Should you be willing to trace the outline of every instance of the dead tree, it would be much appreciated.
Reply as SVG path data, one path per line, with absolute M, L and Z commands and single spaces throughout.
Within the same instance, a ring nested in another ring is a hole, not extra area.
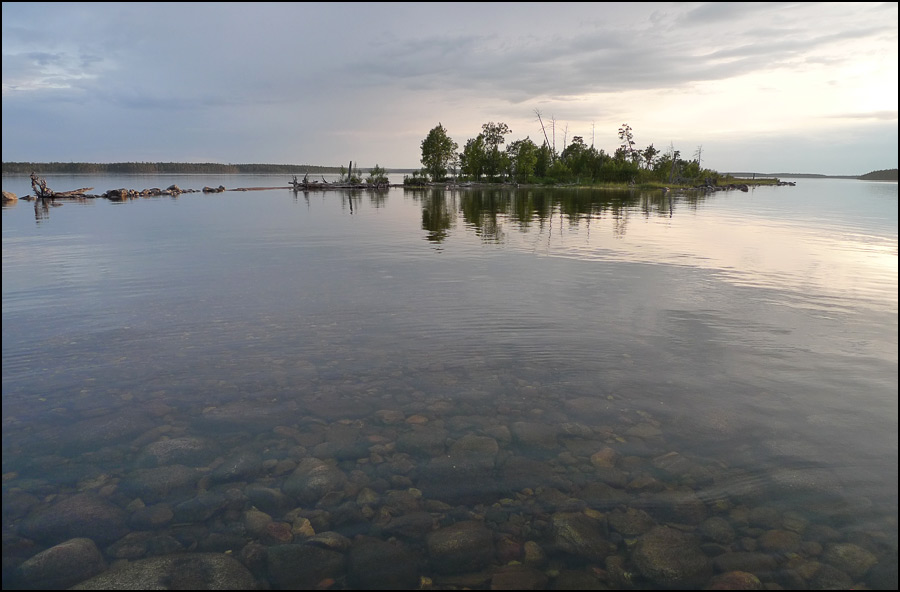
M 31 180 L 31 186 L 37 198 L 48 198 L 53 197 L 53 191 L 48 188 L 45 180 L 38 177 L 33 171 L 30 176 Z

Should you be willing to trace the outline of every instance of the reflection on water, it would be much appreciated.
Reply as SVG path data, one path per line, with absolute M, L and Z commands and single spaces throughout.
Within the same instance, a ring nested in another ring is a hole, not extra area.
M 808 188 L 761 188 L 747 194 L 665 195 L 660 192 L 527 189 L 296 192 L 286 190 L 144 199 L 114 205 L 102 199 L 44 211 L 36 224 L 28 202 L 3 209 L 3 453 L 4 585 L 67 587 L 95 575 L 92 586 L 112 587 L 137 577 L 173 578 L 154 558 L 178 556 L 183 573 L 221 573 L 231 587 L 310 588 L 703 588 L 733 577 L 785 588 L 897 587 L 897 272 L 896 183 L 892 201 L 871 185 L 819 182 Z M 78 573 L 50 575 L 38 552 L 86 536 Z M 105 567 L 124 558 L 130 562 L 113 576 Z M 120 179 L 72 184 L 121 187 Z M 257 179 L 224 185 L 266 186 Z

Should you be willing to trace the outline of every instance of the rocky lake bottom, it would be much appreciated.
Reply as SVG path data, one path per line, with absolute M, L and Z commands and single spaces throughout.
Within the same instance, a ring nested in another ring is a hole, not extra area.
M 387 192 L 382 195 L 299 195 L 283 190 L 73 203 L 42 212 L 25 202 L 3 210 L 3 589 L 534 589 L 897 589 L 896 184 L 892 188 L 827 181 L 704 197 L 562 192 Z M 55 180 L 52 187 L 192 186 L 190 178 L 147 181 Z M 237 179 L 223 186 L 275 186 L 274 179 Z

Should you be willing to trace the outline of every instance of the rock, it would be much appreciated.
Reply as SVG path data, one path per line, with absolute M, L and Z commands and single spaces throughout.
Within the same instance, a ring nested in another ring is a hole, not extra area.
M 712 574 L 712 566 L 694 539 L 668 527 L 660 525 L 641 537 L 635 547 L 631 558 L 641 575 L 659 586 L 674 588 L 692 588 L 696 589 L 705 584 Z
M 799 551 L 802 540 L 799 534 L 789 531 L 779 529 L 766 531 L 758 540 L 759 547 L 762 551 L 781 554 L 794 553 Z
M 500 568 L 493 573 L 491 580 L 491 590 L 545 590 L 549 579 L 545 574 L 538 570 L 525 565 L 508 565 Z
M 854 580 L 862 580 L 865 575 L 878 561 L 874 554 L 852 543 L 831 543 L 826 545 L 821 560 L 848 574 Z
M 127 521 L 128 526 L 136 530 L 152 530 L 163 527 L 173 519 L 174 515 L 173 510 L 166 504 L 161 503 L 142 507 L 133 512 Z
M 452 505 L 473 505 L 479 503 L 490 503 L 503 496 L 505 491 L 496 478 L 493 466 L 493 461 L 489 456 L 477 459 L 473 456 L 456 457 L 449 455 L 435 457 L 419 468 L 419 477 L 417 485 L 425 497 L 440 500 Z
M 589 506 L 597 510 L 604 511 L 611 509 L 622 504 L 627 504 L 631 499 L 629 495 L 623 490 L 612 487 L 604 483 L 595 482 L 587 485 L 579 492 L 578 497 L 585 501 Z
M 713 559 L 713 564 L 717 571 L 721 572 L 738 571 L 744 571 L 752 573 L 762 580 L 770 580 L 777 569 L 777 561 L 770 555 L 762 553 L 744 551 L 721 554 Z
M 735 531 L 729 522 L 723 518 L 716 516 L 704 520 L 699 526 L 699 532 L 706 538 L 722 545 L 728 545 L 735 539 Z
M 87 538 L 73 538 L 50 548 L 30 558 L 21 564 L 19 568 L 21 581 L 30 589 L 64 589 L 98 574 L 106 570 L 106 564 L 101 553 L 92 540 Z
M 513 443 L 528 453 L 546 454 L 554 450 L 558 447 L 558 429 L 554 426 L 542 423 L 534 422 L 516 422 L 511 425 L 511 430 L 513 438 Z
M 308 506 L 314 505 L 328 493 L 341 491 L 347 482 L 345 474 L 337 468 L 315 458 L 308 458 L 301 461 L 295 471 L 285 481 L 282 488 L 284 493 L 298 500 L 301 505 Z
M 392 518 L 390 522 L 383 527 L 384 532 L 390 535 L 402 537 L 408 539 L 421 539 L 434 528 L 434 519 L 429 512 L 418 511 L 402 515 Z
M 606 524 L 598 520 L 590 517 L 583 513 L 574 513 L 560 512 L 552 515 L 551 519 L 552 529 L 552 539 L 554 547 L 564 552 L 587 560 L 592 563 L 602 563 L 605 558 L 615 551 L 615 546 L 606 539 Z
M 754 575 L 747 572 L 734 571 L 715 575 L 709 582 L 703 590 L 763 590 L 764 588 L 760 580 Z
M 163 555 L 175 553 L 183 550 L 182 546 L 177 540 L 170 536 L 154 532 L 133 532 L 126 535 L 106 548 L 105 554 L 112 559 L 126 559 L 131 560 L 143 558 L 149 555 Z
M 289 544 L 269 547 L 266 558 L 270 582 L 275 589 L 290 590 L 310 590 L 315 588 L 319 583 L 328 578 L 334 578 L 341 574 L 344 570 L 346 560 L 342 553 L 312 545 L 304 544 Z
M 708 511 L 704 502 L 692 491 L 687 489 L 661 491 L 651 497 L 647 507 L 648 511 L 660 522 L 671 522 L 698 525 L 708 517 Z
M 657 525 L 650 515 L 640 509 L 628 508 L 624 512 L 618 509 L 614 510 L 607 515 L 607 520 L 611 528 L 626 537 L 630 537 L 640 535 L 647 532 Z
M 499 450 L 499 444 L 494 438 L 467 434 L 452 444 L 449 451 L 449 455 L 452 461 L 474 469 L 493 470 Z
M 606 447 L 590 455 L 590 461 L 593 466 L 597 468 L 614 468 L 617 454 L 612 448 Z
M 250 481 L 262 474 L 263 470 L 262 465 L 262 458 L 254 452 L 248 452 L 242 451 L 229 457 L 212 471 L 210 478 L 213 483 L 221 483 L 233 481 Z
M 60 500 L 47 507 L 39 508 L 32 512 L 21 524 L 21 531 L 24 536 L 46 543 L 55 544 L 74 538 L 90 538 L 98 545 L 106 545 L 125 535 L 129 531 L 125 525 L 126 515 L 125 511 L 94 493 L 84 493 Z
M 173 511 L 173 517 L 176 522 L 185 523 L 192 523 L 203 522 L 210 518 L 218 512 L 224 509 L 228 503 L 228 498 L 221 492 L 217 490 L 213 491 L 205 491 L 190 499 L 176 505 Z
M 444 574 L 477 571 L 489 565 L 494 560 L 494 546 L 492 532 L 480 523 L 475 521 L 464 521 L 429 533 L 426 537 L 426 545 L 433 568 L 439 573 Z
M 782 525 L 782 519 L 780 513 L 774 508 L 767 506 L 758 506 L 751 509 L 748 515 L 748 523 L 754 527 L 768 529 L 779 529 Z
M 172 464 L 180 464 L 195 467 L 205 466 L 215 458 L 216 453 L 210 442 L 202 438 L 190 437 L 181 437 L 153 442 L 145 447 L 135 462 L 137 468 L 150 468 Z
M 401 545 L 370 538 L 363 538 L 356 542 L 350 550 L 348 558 L 349 578 L 355 589 L 376 590 L 413 590 L 418 588 L 420 579 L 419 559 L 408 549 Z
M 2 204 L 9 204 L 14 203 L 18 201 L 18 197 L 13 192 L 2 191 Z
M 615 589 L 605 585 L 595 576 L 587 571 L 575 570 L 566 570 L 561 572 L 554 580 L 549 589 L 554 590 L 606 590 Z
M 168 501 L 172 498 L 186 498 L 193 495 L 201 474 L 195 469 L 181 465 L 166 465 L 160 467 L 145 469 L 139 469 L 129 474 L 120 484 L 120 490 L 127 495 L 139 498 L 148 504 L 152 504 L 163 501 Z
M 445 453 L 446 440 L 448 436 L 448 432 L 442 429 L 431 427 L 413 426 L 411 430 L 401 435 L 397 440 L 397 451 L 404 452 L 416 457 L 436 457 Z
M 853 586 L 853 580 L 844 572 L 828 564 L 821 564 L 819 568 L 809 580 L 809 585 L 811 589 L 818 590 L 850 590 Z
M 251 573 L 237 560 L 225 554 L 201 553 L 188 553 L 155 557 L 122 564 L 115 568 L 87 580 L 71 588 L 77 590 L 142 590 L 166 589 L 175 590 L 254 590 L 260 588 Z
M 557 476 L 548 464 L 531 458 L 516 455 L 509 458 L 503 464 L 500 471 L 500 478 L 497 485 L 506 491 L 517 491 L 534 486 L 539 483 L 552 484 L 557 480 Z

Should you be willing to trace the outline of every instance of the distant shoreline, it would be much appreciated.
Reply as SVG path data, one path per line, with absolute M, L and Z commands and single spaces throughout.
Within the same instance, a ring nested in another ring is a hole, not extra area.
M 345 168 L 314 165 L 248 164 L 190 163 L 158 162 L 91 163 L 34 162 L 3 162 L 2 167 L 2 176 L 28 175 L 33 172 L 41 175 L 58 174 L 102 174 L 106 175 L 127 174 L 305 174 L 341 174 Z M 890 169 L 873 171 L 860 175 L 832 175 L 801 173 L 778 173 L 724 172 L 720 174 L 743 178 L 820 178 L 898 181 L 898 169 Z M 386 169 L 389 174 L 414 173 L 416 169 L 397 168 Z M 361 167 L 360 171 L 367 171 L 366 167 Z

